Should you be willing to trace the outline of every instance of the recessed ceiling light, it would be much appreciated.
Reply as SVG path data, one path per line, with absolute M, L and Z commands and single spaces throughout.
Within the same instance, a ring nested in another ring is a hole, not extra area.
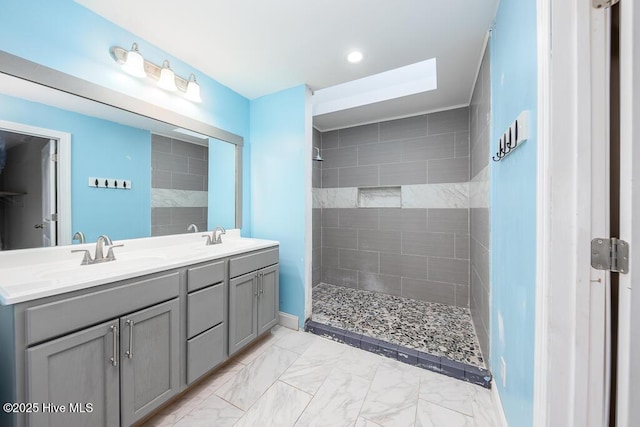
M 361 52 L 357 51 L 352 51 L 347 57 L 348 61 L 351 63 L 357 63 L 361 62 L 363 58 L 363 54 Z

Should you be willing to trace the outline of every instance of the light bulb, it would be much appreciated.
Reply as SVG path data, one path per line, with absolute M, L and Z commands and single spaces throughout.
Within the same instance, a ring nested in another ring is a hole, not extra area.
M 144 69 L 144 60 L 141 54 L 139 53 L 137 43 L 133 43 L 131 50 L 127 52 L 126 61 L 122 65 L 122 69 L 129 74 L 139 78 L 147 77 L 146 73 Z
M 160 75 L 160 77 L 157 83 L 158 87 L 168 91 L 176 91 L 177 87 L 175 81 L 175 74 L 171 69 L 169 65 L 169 61 L 165 59 Z
M 202 102 L 200 94 L 200 89 L 199 85 L 196 81 L 195 75 L 191 74 L 188 82 L 186 91 L 185 98 L 193 102 L 197 102 L 198 103 Z
M 363 58 L 363 54 L 361 52 L 357 51 L 352 51 L 347 57 L 348 61 L 351 63 L 357 63 L 361 62 Z

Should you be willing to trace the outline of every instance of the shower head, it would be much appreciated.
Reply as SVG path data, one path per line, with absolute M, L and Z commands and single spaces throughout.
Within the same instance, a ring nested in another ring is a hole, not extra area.
M 321 155 L 320 156 L 320 152 L 319 148 L 315 147 L 313 147 L 316 151 L 316 155 L 314 156 L 312 160 L 317 161 L 323 161 L 323 159 Z

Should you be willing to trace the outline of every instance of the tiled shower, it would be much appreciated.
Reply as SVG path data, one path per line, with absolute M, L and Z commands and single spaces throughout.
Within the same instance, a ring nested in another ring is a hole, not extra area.
M 424 349 L 467 363 L 475 364 L 478 346 L 488 355 L 488 306 L 489 291 L 488 268 L 488 235 L 489 71 L 486 59 L 479 74 L 471 106 L 326 132 L 314 130 L 313 144 L 319 148 L 324 161 L 313 163 L 314 208 L 313 213 L 313 258 L 314 318 L 336 325 L 398 344 L 404 344 L 412 330 L 423 329 L 420 333 L 439 337 L 437 342 L 411 338 L 409 347 Z M 337 306 L 331 302 L 336 300 L 359 307 Z M 363 324 L 377 322 L 380 317 L 385 318 L 381 327 Z M 351 312 L 354 320 L 349 320 L 343 311 Z M 442 313 L 441 320 L 435 320 L 434 312 Z M 379 306 L 387 305 L 383 314 L 379 314 Z

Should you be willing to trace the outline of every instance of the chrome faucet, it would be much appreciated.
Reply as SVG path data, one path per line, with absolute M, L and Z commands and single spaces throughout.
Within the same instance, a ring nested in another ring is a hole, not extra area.
M 84 233 L 81 231 L 77 231 L 73 236 L 72 240 L 78 240 L 79 242 L 79 244 L 83 244 L 87 241 L 86 240 Z
M 187 229 L 187 232 L 194 231 L 192 232 L 197 233 L 199 231 L 197 226 L 196 225 L 192 223 L 191 225 L 190 223 Z
M 218 226 L 213 230 L 212 235 L 202 235 L 202 237 L 207 237 L 207 240 L 206 245 L 210 245 L 221 244 L 222 242 L 221 235 L 226 234 L 226 230 L 222 226 Z M 219 234 L 216 232 L 220 231 L 220 233 Z
M 81 265 L 87 265 L 116 260 L 115 256 L 113 252 L 113 248 L 118 247 L 124 246 L 124 244 L 117 245 L 113 245 L 112 240 L 106 235 L 102 235 L 98 237 L 96 243 L 95 254 L 93 258 L 91 256 L 90 251 L 86 249 L 76 250 L 72 250 L 71 253 L 78 252 L 83 252 L 84 256 Z M 104 256 L 104 249 L 107 245 L 109 248 L 106 256 Z

